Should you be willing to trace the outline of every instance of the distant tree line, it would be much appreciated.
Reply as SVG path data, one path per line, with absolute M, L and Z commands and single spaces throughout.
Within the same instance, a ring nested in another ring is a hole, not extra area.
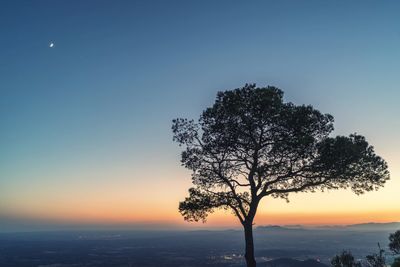
M 382 249 L 378 242 L 378 253 L 374 253 L 366 256 L 364 261 L 356 260 L 350 251 L 345 250 L 338 254 L 334 256 L 331 260 L 331 266 L 334 267 L 384 267 L 388 266 L 386 263 L 385 250 Z M 389 235 L 389 248 L 390 252 L 394 255 L 400 255 L 400 230 L 397 231 Z M 394 267 L 400 267 L 400 257 L 396 257 L 393 263 L 389 266 Z

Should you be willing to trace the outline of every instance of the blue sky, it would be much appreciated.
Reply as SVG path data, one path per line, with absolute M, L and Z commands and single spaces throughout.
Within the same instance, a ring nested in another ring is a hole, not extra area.
M 400 158 L 398 148 L 400 83 L 400 4 L 396 1 L 122 1 L 8 1 L 0 4 L 0 123 L 0 217 L 53 217 L 46 203 L 59 201 L 68 206 L 67 196 L 76 188 L 83 187 L 86 192 L 96 188 L 107 189 L 111 183 L 125 187 L 145 177 L 161 183 L 168 179 L 174 180 L 184 196 L 188 183 L 179 184 L 189 178 L 179 165 L 179 149 L 172 141 L 170 128 L 171 120 L 178 116 L 197 118 L 202 110 L 212 103 L 217 91 L 236 88 L 254 82 L 261 86 L 273 85 L 283 89 L 287 100 L 300 104 L 312 104 L 323 112 L 331 113 L 336 119 L 336 133 L 345 134 L 356 132 L 364 134 L 393 167 Z M 151 190 L 140 184 L 131 190 L 133 195 L 139 190 Z M 392 177 L 398 173 L 396 169 L 392 169 Z M 54 48 L 49 47 L 50 42 L 54 42 Z M 61 202 L 59 195 L 66 195 Z

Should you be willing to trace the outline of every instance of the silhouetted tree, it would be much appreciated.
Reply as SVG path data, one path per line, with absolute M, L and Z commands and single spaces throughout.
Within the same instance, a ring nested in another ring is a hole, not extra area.
M 396 232 L 389 235 L 389 249 L 395 254 L 400 254 L 400 230 L 396 231 Z
M 275 87 L 260 88 L 247 84 L 242 88 L 218 93 L 214 105 L 204 110 L 198 122 L 180 118 L 173 120 L 174 140 L 187 148 L 182 152 L 181 159 L 182 165 L 191 170 L 194 187 L 189 189 L 189 196 L 179 204 L 179 211 L 187 221 L 205 221 L 208 214 L 219 208 L 230 209 L 243 225 L 245 234 L 245 259 L 249 267 L 256 266 L 254 251 L 252 227 L 259 203 L 264 196 L 287 199 L 290 192 L 312 192 L 331 189 L 350 188 L 357 194 L 377 189 L 382 186 L 389 177 L 386 162 L 376 154 L 362 135 L 353 134 L 348 137 L 343 136 L 329 137 L 333 129 L 333 117 L 327 114 L 323 114 L 311 106 L 297 105 L 283 102 L 283 92 Z
M 357 261 L 356 261 L 354 257 L 350 251 L 345 251 L 344 249 L 341 254 L 337 255 L 334 256 L 331 260 L 331 266 L 334 267 L 360 267 L 362 266 L 361 262 Z
M 366 258 L 369 267 L 386 267 L 386 259 L 384 254 L 385 250 L 381 249 L 379 242 L 378 245 L 379 250 L 378 254 L 374 253 L 376 254 L 367 255 Z

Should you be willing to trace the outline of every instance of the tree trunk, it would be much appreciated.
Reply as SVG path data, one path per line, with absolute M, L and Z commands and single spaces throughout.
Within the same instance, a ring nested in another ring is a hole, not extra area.
M 254 251 L 253 232 L 253 227 L 252 223 L 246 223 L 244 224 L 245 242 L 245 256 L 247 267 L 256 267 L 256 263 L 254 255 Z

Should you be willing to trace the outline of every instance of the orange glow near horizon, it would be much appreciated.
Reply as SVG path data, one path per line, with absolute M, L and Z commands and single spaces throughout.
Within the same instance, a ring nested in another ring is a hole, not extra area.
M 185 222 L 178 212 L 171 214 L 166 212 L 158 211 L 151 216 L 143 214 L 129 214 L 114 212 L 102 212 L 86 214 L 65 214 L 62 216 L 49 216 L 31 217 L 29 218 L 54 223 L 89 225 L 94 224 L 98 225 L 131 226 L 139 225 L 172 227 L 185 228 L 220 228 L 241 227 L 238 221 L 231 213 L 224 211 L 217 211 L 209 216 L 206 223 L 197 222 L 193 223 Z M 318 213 L 276 213 L 270 212 L 264 213 L 260 213 L 256 216 L 255 225 L 310 225 L 345 225 L 371 222 L 382 223 L 400 221 L 400 211 L 389 211 L 353 212 L 344 212 L 332 213 L 328 212 Z
M 219 228 L 240 227 L 238 220 L 228 211 L 217 211 L 209 216 L 206 223 L 189 223 L 184 221 L 178 210 L 178 204 L 187 194 L 187 189 L 191 186 L 189 173 L 181 168 L 164 168 L 150 173 L 127 169 L 121 170 L 97 170 L 84 176 L 78 173 L 72 178 L 55 174 L 59 179 L 51 180 L 46 188 L 38 184 L 22 188 L 17 199 L 12 193 L 5 192 L 0 198 L 0 218 L 7 218 L 18 221 L 29 221 L 46 222 L 54 224 L 113 225 L 129 226 L 140 225 L 186 228 Z M 294 224 L 313 225 L 339 225 L 372 222 L 385 222 L 400 221 L 400 213 L 398 188 L 400 188 L 399 169 L 389 163 L 391 167 L 391 180 L 380 190 L 357 196 L 349 190 L 342 190 L 313 193 L 301 193 L 289 195 L 290 202 L 281 199 L 265 198 L 260 204 L 255 221 L 256 225 L 267 225 L 271 224 L 286 225 Z M 118 178 L 119 183 L 111 183 L 109 179 L 112 175 Z M 133 179 L 132 176 L 139 176 L 141 180 Z M 65 185 L 65 180 L 72 181 Z

